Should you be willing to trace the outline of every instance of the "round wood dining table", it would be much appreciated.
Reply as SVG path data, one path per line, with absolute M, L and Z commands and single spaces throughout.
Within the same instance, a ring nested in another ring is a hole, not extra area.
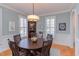
M 37 39 L 37 42 L 30 41 L 32 40 L 30 39 L 24 38 L 19 42 L 18 46 L 21 48 L 28 49 L 32 50 L 30 49 L 34 50 L 32 49 L 38 49 L 43 47 L 43 39 Z

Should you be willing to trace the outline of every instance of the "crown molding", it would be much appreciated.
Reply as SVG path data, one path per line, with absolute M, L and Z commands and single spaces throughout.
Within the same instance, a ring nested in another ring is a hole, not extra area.
M 51 15 L 59 14 L 67 12 L 71 12 L 72 9 L 67 9 L 69 10 L 66 10 L 55 12 L 48 13 L 40 15 L 38 16 L 42 16 Z
M 25 13 L 15 9 L 4 4 L 0 4 L 0 6 L 4 7 L 5 8 L 9 9 L 19 14 L 26 16 L 26 14 Z
M 75 4 L 73 4 L 71 8 L 64 10 L 56 12 L 46 13 L 47 14 L 38 15 L 41 16 L 52 15 L 63 13 L 67 12 L 71 12 L 74 8 Z
M 70 9 L 69 9 L 61 11 L 56 12 L 46 13 L 38 16 L 44 16 L 49 15 L 53 15 L 62 13 L 69 12 L 73 9 L 72 8 Z M 11 7 L 4 4 L 0 4 L 0 6 L 7 8 L 16 12 L 22 15 L 27 16 L 29 14 L 25 14 L 25 13 L 15 9 Z

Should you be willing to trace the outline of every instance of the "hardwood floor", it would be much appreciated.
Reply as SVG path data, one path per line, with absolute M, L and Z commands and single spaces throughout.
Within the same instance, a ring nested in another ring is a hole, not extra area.
M 12 54 L 11 50 L 9 49 L 6 50 L 0 53 L 0 56 L 11 56 Z
M 60 51 L 61 56 L 75 56 L 75 48 L 71 48 L 67 46 L 56 44 L 55 44 L 51 46 L 53 47 L 51 48 L 58 48 Z
M 57 44 L 53 44 L 51 48 L 56 48 L 60 50 L 60 55 L 63 56 L 74 56 L 75 54 L 75 49 L 73 48 L 71 48 L 67 46 Z M 10 49 L 7 49 L 7 50 L 0 53 L 0 56 L 11 56 L 11 54 L 12 54 Z

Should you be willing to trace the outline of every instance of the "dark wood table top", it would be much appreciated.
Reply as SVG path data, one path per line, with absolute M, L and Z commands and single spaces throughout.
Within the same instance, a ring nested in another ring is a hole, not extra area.
M 33 43 L 30 39 L 24 38 L 19 42 L 18 46 L 21 48 L 30 49 L 37 49 L 42 48 L 43 43 L 43 39 L 38 39 L 36 43 Z

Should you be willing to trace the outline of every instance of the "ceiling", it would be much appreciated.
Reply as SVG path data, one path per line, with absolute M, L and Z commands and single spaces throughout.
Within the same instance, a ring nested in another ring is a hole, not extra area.
M 35 3 L 34 6 L 35 10 L 34 8 L 35 14 L 39 15 L 43 15 L 51 13 L 59 12 L 72 9 L 73 5 L 72 3 Z M 4 5 L 5 5 L 12 8 L 16 9 L 16 10 L 21 12 L 27 15 L 34 13 L 33 12 L 33 8 L 32 3 L 4 3 Z

